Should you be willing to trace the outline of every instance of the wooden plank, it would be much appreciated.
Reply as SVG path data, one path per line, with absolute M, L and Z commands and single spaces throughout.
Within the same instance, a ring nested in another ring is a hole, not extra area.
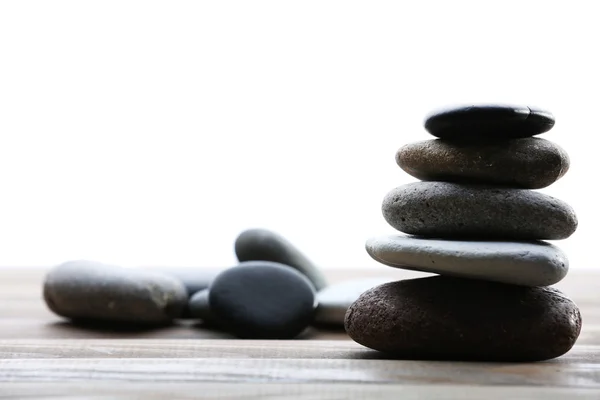
M 436 385 L 365 384 L 295 383 L 282 384 L 276 383 L 227 383 L 183 382 L 172 383 L 162 382 L 85 382 L 71 382 L 57 383 L 53 382 L 35 383 L 36 382 L 3 383 L 0 389 L 0 399 L 9 400 L 29 398 L 38 400 L 77 399 L 102 400 L 123 400 L 142 399 L 146 400 L 181 399 L 252 399 L 287 400 L 291 398 L 306 400 L 351 400 L 378 399 L 387 400 L 450 399 L 473 400 L 507 400 L 540 399 L 549 400 L 580 399 L 597 400 L 600 396 L 600 391 L 596 389 L 574 388 L 569 389 L 559 388 L 507 386 L 488 387 L 440 384 Z
M 191 382 L 300 383 L 405 384 L 451 384 L 456 385 L 570 387 L 600 389 L 600 368 L 598 364 L 549 362 L 533 364 L 433 362 L 372 359 L 329 359 L 307 358 L 285 358 L 224 358 L 215 356 L 210 358 L 85 358 L 63 359 L 0 359 L 0 382 L 101 382 L 106 381 L 151 382 L 156 383 Z
M 273 341 L 238 340 L 224 333 L 209 330 L 188 322 L 159 329 L 133 331 L 113 328 L 76 327 L 49 312 L 40 297 L 44 269 L 31 270 L 0 270 L 0 399 L 26 398 L 105 399 L 212 398 L 216 399 L 273 398 L 331 399 L 396 398 L 527 399 L 600 398 L 600 295 L 596 286 L 600 273 L 575 271 L 557 285 L 581 307 L 584 322 L 581 335 L 575 347 L 563 357 L 539 363 L 472 363 L 390 360 L 350 340 L 344 332 L 309 329 L 299 340 Z M 333 282 L 365 276 L 388 276 L 394 280 L 426 275 L 387 268 L 375 268 L 372 272 L 328 270 L 329 279 Z
M 359 360 L 370 359 L 385 359 L 380 353 L 370 350 L 351 340 L 233 340 L 189 340 L 167 339 L 160 340 L 152 339 L 139 340 L 135 339 L 126 340 L 110 339 L 97 340 L 91 339 L 69 340 L 0 340 L 0 359 L 59 359 L 92 358 L 217 358 L 244 359 L 252 358 L 265 359 L 280 359 L 284 358 L 305 359 L 355 359 Z M 589 364 L 597 364 L 600 370 L 600 346 L 590 346 L 576 345 L 570 352 L 556 359 L 530 364 L 541 366 L 558 363 Z
M 0 359 L 13 359 L 76 358 L 265 358 L 316 358 L 339 359 L 365 358 L 373 352 L 350 340 L 339 341 L 312 340 L 308 341 L 288 340 L 203 340 L 153 339 L 139 340 L 135 339 L 127 340 L 110 339 L 98 340 L 89 339 L 71 340 L 0 340 Z

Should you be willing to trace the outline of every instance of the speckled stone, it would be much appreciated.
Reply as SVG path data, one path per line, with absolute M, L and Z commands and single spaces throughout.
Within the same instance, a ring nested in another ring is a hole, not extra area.
M 516 138 L 529 137 L 547 132 L 552 129 L 555 123 L 554 116 L 548 111 L 532 107 L 517 105 L 489 104 L 464 105 L 448 106 L 434 110 L 425 117 L 424 127 L 431 135 L 441 138 L 490 139 L 501 138 Z
M 239 234 L 235 241 L 234 247 L 237 258 L 240 262 L 249 261 L 268 261 L 275 262 L 290 266 L 304 274 L 312 283 L 317 291 L 327 286 L 327 280 L 322 272 L 310 259 L 288 240 L 278 233 L 265 229 L 254 228 L 246 230 Z
M 523 138 L 519 139 L 491 141 L 478 143 L 474 142 L 461 142 L 438 139 L 416 142 L 401 147 L 396 154 L 396 162 L 404 171 L 418 179 L 426 181 L 443 181 L 467 183 L 480 183 L 528 189 L 539 189 L 551 185 L 567 173 L 570 165 L 570 160 L 566 151 L 553 142 L 538 138 Z
M 398 268 L 458 277 L 477 279 L 528 286 L 549 286 L 561 281 L 568 273 L 569 264 L 566 254 L 555 245 L 543 242 L 465 241 L 408 237 L 403 235 L 387 235 L 368 239 L 366 243 L 366 250 L 372 258 L 382 264 Z
M 58 315 L 73 320 L 115 322 L 131 324 L 141 324 L 162 325 L 170 323 L 181 314 L 188 300 L 187 292 L 180 281 L 168 275 L 136 268 L 127 268 L 90 261 L 79 260 L 66 262 L 51 269 L 46 276 L 43 286 L 43 297 L 49 309 Z
M 291 267 L 278 263 L 266 261 L 247 261 L 221 272 L 214 280 L 209 288 L 208 302 L 211 312 L 219 326 L 236 336 L 245 339 L 291 339 L 297 336 L 309 326 L 313 319 L 316 306 L 315 289 L 306 276 Z
M 413 235 L 452 239 L 466 238 L 504 240 L 555 240 L 566 239 L 574 233 L 578 224 L 576 215 L 572 207 L 565 202 L 540 192 L 524 189 L 502 188 L 480 185 L 471 185 L 441 182 L 414 182 L 397 187 L 390 191 L 383 200 L 382 211 L 385 220 L 398 231 Z
M 575 343 L 581 331 L 582 319 L 577 305 L 558 290 L 550 287 L 536 288 L 465 279 L 436 276 L 387 283 L 367 291 L 349 308 L 345 318 L 345 329 L 352 339 L 362 345 L 400 359 L 468 360 L 526 362 L 540 361 L 558 357 L 569 351 Z

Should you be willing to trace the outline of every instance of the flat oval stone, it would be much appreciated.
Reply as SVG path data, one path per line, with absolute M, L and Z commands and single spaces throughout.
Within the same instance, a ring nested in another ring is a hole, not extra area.
M 296 269 L 305 275 L 314 285 L 317 291 L 327 286 L 327 281 L 324 275 L 316 265 L 312 261 L 290 242 L 280 234 L 266 229 L 248 229 L 240 234 L 235 241 L 234 247 L 237 258 L 240 262 L 249 261 L 270 261 L 284 264 Z
M 553 142 L 538 138 L 522 138 L 520 139 L 479 142 L 459 142 L 439 139 L 416 142 L 401 147 L 396 154 L 396 162 L 404 171 L 416 178 L 425 181 L 443 181 L 465 183 L 479 183 L 497 185 L 504 185 L 517 188 L 536 189 L 547 187 L 565 175 L 570 165 L 570 160 L 566 151 Z
M 436 276 L 388 283 L 366 291 L 348 310 L 345 320 L 346 331 L 353 340 L 366 347 L 403 359 L 464 360 L 526 362 L 540 361 L 558 357 L 568 352 L 576 342 L 581 330 L 582 319 L 577 305 L 556 288 L 542 287 L 535 288 L 458 278 Z
M 366 243 L 366 249 L 369 255 L 378 262 L 392 267 L 451 276 L 507 283 L 528 286 L 549 286 L 561 281 L 568 273 L 569 264 L 566 254 L 557 246 L 544 242 L 466 241 L 418 238 L 399 235 L 389 235 L 369 239 Z
M 379 277 L 381 278 L 371 278 L 350 280 L 330 285 L 317 293 L 317 300 L 318 304 L 315 315 L 314 320 L 315 325 L 331 327 L 339 327 L 343 328 L 345 315 L 347 310 L 358 298 L 365 291 L 376 286 L 390 281 L 390 278 Z
M 540 192 L 525 189 L 501 188 L 491 186 L 459 184 L 444 182 L 414 182 L 397 187 L 390 191 L 383 200 L 382 211 L 385 220 L 398 231 L 413 235 L 451 239 L 466 238 L 505 240 L 555 240 L 566 239 L 576 231 L 578 223 L 576 215 L 570 204 Z
M 43 286 L 43 297 L 49 309 L 58 315 L 75 320 L 118 322 L 132 324 L 150 324 L 161 325 L 169 323 L 180 315 L 186 305 L 188 297 L 185 288 L 179 280 L 167 275 L 141 269 L 127 268 L 90 261 L 81 260 L 66 262 L 51 269 L 46 276 Z
M 247 261 L 221 272 L 212 283 L 209 289 L 209 308 L 220 326 L 240 338 L 255 339 L 290 339 L 295 337 L 308 327 L 313 320 L 316 303 L 314 287 L 305 275 L 286 265 L 267 261 Z
M 547 132 L 552 129 L 555 123 L 554 116 L 548 111 L 532 107 L 516 105 L 484 104 L 473 104 L 469 105 L 460 105 L 441 108 L 431 112 L 425 117 L 424 126 L 427 131 L 434 136 L 441 138 L 456 139 L 454 138 L 477 139 L 516 138 L 529 137 Z

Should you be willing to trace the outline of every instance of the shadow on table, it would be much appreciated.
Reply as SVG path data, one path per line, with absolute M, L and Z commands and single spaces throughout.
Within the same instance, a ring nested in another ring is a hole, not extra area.
M 180 319 L 176 320 L 171 323 L 162 325 L 148 325 L 123 322 L 114 322 L 81 319 L 75 320 L 62 319 L 46 324 L 42 334 L 49 338 L 139 338 L 170 339 L 186 338 L 197 339 L 240 339 L 217 326 L 214 322 L 204 322 L 200 320 Z M 324 327 L 310 326 L 297 336 L 286 340 L 304 341 L 319 340 L 345 340 L 350 339 L 343 328 L 334 326 Z
M 145 325 L 121 323 L 81 320 L 63 320 L 50 323 L 46 325 L 46 337 L 74 338 L 142 338 L 165 339 L 229 339 L 234 337 L 224 332 L 208 328 L 198 321 L 187 321 L 166 325 Z

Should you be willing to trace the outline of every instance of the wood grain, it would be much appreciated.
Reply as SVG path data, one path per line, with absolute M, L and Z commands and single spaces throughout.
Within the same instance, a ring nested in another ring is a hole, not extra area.
M 600 398 L 600 295 L 597 289 L 600 274 L 584 272 L 572 273 L 562 282 L 556 285 L 580 306 L 583 317 L 583 328 L 578 342 L 570 352 L 557 359 L 535 363 L 471 363 L 391 360 L 350 340 L 344 332 L 311 328 L 298 340 L 267 341 L 235 339 L 224 333 L 209 330 L 187 320 L 161 329 L 139 330 L 75 326 L 52 314 L 45 306 L 41 297 L 41 285 L 45 270 L 0 270 L 0 399 L 32 398 L 105 399 L 209 398 L 216 399 L 268 398 L 273 399 L 373 399 L 459 398 L 464 399 L 529 399 Z M 333 282 L 365 276 L 385 276 L 393 280 L 427 275 L 388 268 L 376 269 L 371 273 L 356 271 L 329 271 L 329 279 Z
M 309 383 L 253 383 L 185 382 L 166 383 L 134 382 L 121 382 L 97 382 L 82 384 L 82 382 L 47 382 L 42 385 L 33 385 L 25 382 L 3 383 L 0 392 L 0 399 L 28 399 L 45 400 L 68 399 L 109 400 L 208 399 L 255 399 L 284 400 L 291 399 L 314 400 L 395 400 L 450 399 L 473 400 L 519 400 L 532 399 L 555 400 L 574 399 L 597 400 L 600 396 L 598 389 L 513 386 L 448 385 L 444 384 L 424 385 L 391 384 Z
M 15 359 L 30 359 L 121 358 L 154 359 L 170 358 L 273 359 L 310 359 L 371 360 L 386 359 L 379 353 L 368 349 L 350 340 L 307 340 L 303 341 L 291 340 L 236 340 L 218 339 L 212 340 L 146 339 L 142 340 L 132 339 L 100 339 L 50 340 L 13 339 L 9 340 L 0 340 L 0 360 Z M 564 363 L 593 364 L 600 361 L 600 345 L 577 345 L 568 353 L 556 359 L 530 364 L 535 365 Z M 476 363 L 468 361 L 468 366 Z M 499 365 L 497 362 L 488 365 Z M 521 362 L 513 365 L 523 365 Z
M 388 359 L 351 341 L 307 341 L 299 343 L 295 341 L 179 340 L 110 340 L 57 340 L 53 341 L 7 340 L 0 342 L 0 382 L 9 382 L 39 380 L 44 381 L 113 380 L 165 382 L 227 381 L 236 382 L 254 382 L 391 383 L 423 384 L 428 383 L 529 386 L 572 387 L 600 389 L 600 346 L 578 346 L 565 356 L 544 362 L 528 363 L 436 362 Z

